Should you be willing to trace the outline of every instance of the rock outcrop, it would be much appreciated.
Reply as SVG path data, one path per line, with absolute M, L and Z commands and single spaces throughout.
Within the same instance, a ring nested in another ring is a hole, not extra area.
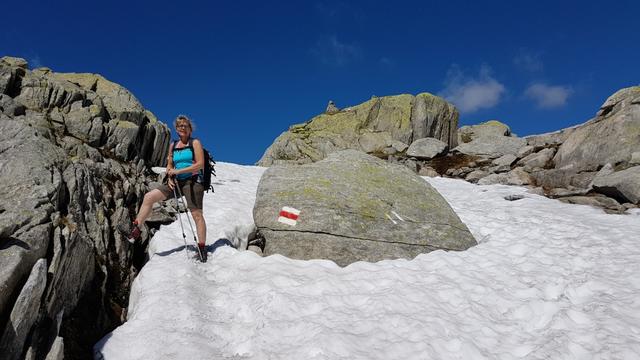
M 374 98 L 362 104 L 337 111 L 333 111 L 319 115 L 305 123 L 291 126 L 288 131 L 280 135 L 268 149 L 257 164 L 264 166 L 279 164 L 304 164 L 322 160 L 330 153 L 346 149 L 356 149 L 383 158 L 404 152 L 408 145 L 418 139 L 430 137 L 443 141 L 450 147 L 455 147 L 457 143 L 456 129 L 459 115 L 455 107 L 444 100 L 431 94 L 424 93 L 416 96 L 402 95 Z
M 613 213 L 621 213 L 640 204 L 639 190 L 638 151 L 640 147 L 640 86 L 619 90 L 601 106 L 595 118 L 583 124 L 551 133 L 520 138 L 511 135 L 508 126 L 493 121 L 459 130 L 461 144 L 444 156 L 425 161 L 418 158 L 397 159 L 412 168 L 417 167 L 420 172 L 424 169 L 435 169 L 440 175 L 464 178 L 468 181 L 484 184 L 500 184 L 530 186 L 536 192 L 571 203 L 593 205 Z
M 141 105 L 128 90 L 95 74 L 59 74 L 45 68 L 29 70 L 27 62 L 21 59 L 5 57 L 0 60 L 0 179 L 3 183 L 0 192 L 0 329 L 5 329 L 0 340 L 0 354 L 9 358 L 21 358 L 26 355 L 44 359 L 51 350 L 53 358 L 62 354 L 71 358 L 89 357 L 92 343 L 124 320 L 130 284 L 143 260 L 143 249 L 129 244 L 116 230 L 116 224 L 130 221 L 131 214 L 136 211 L 152 179 L 146 176 L 146 167 L 163 164 L 170 140 L 170 130 Z
M 505 184 L 531 187 L 534 192 L 575 203 L 595 205 L 608 212 L 619 213 L 638 206 L 637 193 L 637 176 L 635 168 L 640 162 L 640 85 L 620 90 L 606 100 L 594 118 L 582 124 L 550 133 L 521 138 L 512 133 L 509 126 L 496 120 L 452 130 L 457 121 L 457 110 L 445 101 L 429 94 L 392 96 L 372 99 L 366 103 L 339 111 L 332 115 L 322 114 L 303 124 L 295 125 L 279 137 L 265 153 L 259 164 L 266 166 L 277 164 L 302 164 L 321 160 L 331 153 L 346 148 L 361 150 L 393 163 L 400 164 L 423 176 L 451 176 L 482 184 Z
M 457 132 L 458 144 L 468 143 L 479 137 L 492 136 L 497 136 L 499 137 L 511 135 L 511 130 L 509 126 L 497 120 L 491 120 L 486 122 L 475 125 L 469 125 L 460 127 Z
M 298 259 L 330 259 L 342 266 L 358 261 L 373 261 L 398 258 L 412 258 L 419 254 L 439 249 L 450 250 L 464 250 L 476 244 L 475 239 L 440 194 L 421 178 L 402 166 L 394 165 L 356 150 L 345 150 L 332 154 L 324 160 L 311 164 L 296 166 L 272 166 L 265 172 L 259 183 L 254 211 L 254 218 L 259 231 L 265 238 L 265 255 L 279 254 Z M 284 206 L 297 209 L 301 212 L 295 226 L 278 221 L 278 214 Z
M 554 158 L 555 168 L 572 168 L 575 172 L 596 170 L 608 163 L 614 164 L 627 163 L 631 160 L 631 155 L 640 148 L 640 85 L 620 90 L 607 99 L 605 103 L 601 106 L 596 117 L 573 131 L 562 144 Z

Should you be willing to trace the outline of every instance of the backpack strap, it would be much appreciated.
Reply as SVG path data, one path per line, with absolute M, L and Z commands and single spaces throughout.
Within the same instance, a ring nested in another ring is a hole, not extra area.
M 174 140 L 172 149 L 172 153 L 179 150 L 188 149 L 190 148 L 192 150 L 192 154 L 194 150 L 193 147 L 193 138 L 189 138 L 187 145 L 181 148 L 176 148 L 177 144 L 181 141 L 178 139 L 179 140 Z

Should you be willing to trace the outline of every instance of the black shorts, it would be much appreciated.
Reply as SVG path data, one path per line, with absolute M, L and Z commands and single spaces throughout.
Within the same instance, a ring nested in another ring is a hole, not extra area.
M 186 199 L 187 203 L 187 207 L 191 210 L 202 210 L 203 206 L 204 186 L 201 184 L 192 180 L 193 179 L 181 180 L 176 182 L 182 192 L 182 194 Z M 158 189 L 169 199 L 174 197 L 174 191 L 166 184 L 162 184 Z

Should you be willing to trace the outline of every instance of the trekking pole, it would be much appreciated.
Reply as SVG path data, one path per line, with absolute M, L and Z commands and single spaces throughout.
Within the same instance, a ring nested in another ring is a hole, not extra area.
M 178 199 L 178 194 L 177 196 L 176 187 L 179 185 L 176 183 L 174 183 L 173 191 L 176 202 L 177 210 L 177 217 L 178 217 L 182 232 L 183 239 L 185 248 L 185 255 L 188 259 L 187 251 L 186 253 L 187 248 L 186 235 L 184 231 L 184 227 L 182 221 L 180 213 L 180 204 L 182 201 Z
M 194 241 L 196 244 L 196 246 L 200 260 L 203 261 L 203 259 L 204 259 L 199 246 L 197 236 L 196 238 L 196 233 L 194 230 L 189 217 L 190 210 L 185 205 L 187 212 L 187 221 L 192 232 Z M 179 186 L 177 186 L 177 190 L 180 197 L 182 200 L 183 195 L 181 190 Z

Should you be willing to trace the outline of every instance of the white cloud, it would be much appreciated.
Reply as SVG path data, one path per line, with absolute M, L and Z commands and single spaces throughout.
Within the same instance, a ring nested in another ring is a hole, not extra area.
M 535 53 L 530 51 L 526 49 L 520 49 L 519 53 L 514 57 L 514 64 L 519 68 L 531 72 L 540 72 L 544 70 L 544 65 L 541 59 L 541 53 Z
M 565 105 L 573 92 L 572 88 L 567 86 L 552 86 L 541 83 L 537 83 L 528 87 L 524 92 L 525 97 L 529 98 L 535 101 L 537 106 L 541 108 L 550 108 L 559 107 Z
M 445 88 L 438 94 L 454 104 L 463 113 L 471 113 L 479 110 L 496 106 L 500 101 L 501 97 L 505 91 L 505 86 L 491 76 L 491 69 L 486 65 L 482 66 L 478 75 L 476 78 L 469 78 L 465 76 L 458 66 L 453 65 L 449 71 L 445 83 Z
M 318 57 L 321 62 L 332 65 L 343 66 L 361 58 L 361 49 L 357 46 L 353 44 L 349 44 L 339 41 L 335 35 L 321 38 L 311 50 L 312 54 Z
M 33 69 L 39 68 L 43 66 L 39 56 L 35 55 L 37 56 L 32 57 L 28 60 L 29 66 L 32 70 Z

